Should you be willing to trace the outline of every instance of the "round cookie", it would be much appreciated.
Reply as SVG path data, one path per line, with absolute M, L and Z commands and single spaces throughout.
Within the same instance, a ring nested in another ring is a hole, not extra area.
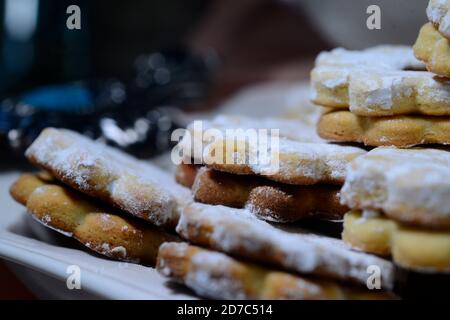
M 338 110 L 324 113 L 321 117 L 317 125 L 318 134 L 324 139 L 337 142 L 352 142 L 363 143 L 368 146 L 385 146 L 408 147 L 424 144 L 441 144 L 445 145 L 450 144 L 450 117 L 440 117 L 409 115 L 402 115 L 391 117 L 367 117 L 359 116 L 347 110 Z
M 311 74 L 313 102 L 319 105 L 335 108 L 348 109 L 357 115 L 377 117 L 408 114 L 412 113 L 437 116 L 450 115 L 450 81 L 435 78 L 433 73 L 422 71 L 410 71 L 424 69 L 424 65 L 414 57 L 412 49 L 408 47 L 396 47 L 382 46 L 359 51 L 350 51 L 342 49 L 336 49 L 330 52 L 321 53 L 317 59 L 316 65 Z
M 426 12 L 429 20 L 444 37 L 450 39 L 450 1 L 446 0 L 430 0 Z
M 414 47 L 414 52 L 417 58 L 424 61 L 428 70 L 440 76 L 446 77 L 450 77 L 450 40 L 442 36 L 434 27 L 430 22 L 422 27 Z

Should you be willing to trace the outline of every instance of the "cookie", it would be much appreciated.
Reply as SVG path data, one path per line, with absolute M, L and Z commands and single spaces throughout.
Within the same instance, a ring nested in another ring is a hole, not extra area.
M 440 76 L 446 77 L 450 77 L 450 40 L 441 35 L 430 22 L 421 28 L 419 35 L 414 46 L 414 52 L 417 58 L 424 61 L 428 70 Z
M 307 218 L 317 218 L 329 220 L 340 220 L 349 209 L 345 206 L 341 205 L 339 201 L 339 186 L 322 185 L 306 186 L 283 185 L 260 177 L 236 175 L 217 171 L 202 167 L 198 171 L 192 186 L 192 190 L 195 200 L 202 203 L 214 205 L 222 205 L 237 208 L 246 208 L 263 220 L 282 223 L 292 222 Z M 189 173 L 192 168 L 186 169 Z
M 127 218 L 116 210 L 100 205 L 93 200 L 65 186 L 53 182 L 49 182 L 36 175 L 23 175 L 10 187 L 10 193 L 14 199 L 25 206 L 33 217 L 44 225 L 65 235 L 74 238 L 91 250 L 110 258 L 120 260 L 151 265 L 155 264 L 159 245 L 166 241 L 176 241 L 177 237 L 131 217 Z
M 218 139 L 205 147 L 203 155 L 204 162 L 207 166 L 216 170 L 236 174 L 261 176 L 273 181 L 287 184 L 302 185 L 309 185 L 321 183 L 332 184 L 342 184 L 345 179 L 346 167 L 350 161 L 365 153 L 365 150 L 355 147 L 337 145 L 321 143 L 304 143 L 282 138 L 275 144 L 262 145 L 256 141 L 237 138 L 233 139 Z
M 48 171 L 59 180 L 79 191 L 101 200 L 135 216 L 149 221 L 155 225 L 170 228 L 175 226 L 179 216 L 179 208 L 190 200 L 189 191 L 175 183 L 172 177 L 152 165 L 137 160 L 115 149 L 93 141 L 77 133 L 63 129 L 48 128 L 43 131 L 26 152 L 26 156 L 31 163 Z
M 426 12 L 429 20 L 437 29 L 441 34 L 443 36 L 450 39 L 450 1 L 446 0 L 430 0 Z
M 354 142 L 363 143 L 367 146 L 386 146 L 409 147 L 424 144 L 450 144 L 450 117 L 432 117 L 408 115 L 389 117 L 364 117 L 356 115 L 349 111 L 339 110 L 325 113 L 322 115 L 317 125 L 318 134 L 323 138 L 331 141 L 340 142 Z
M 191 188 L 194 183 L 198 170 L 201 166 L 196 165 L 192 164 L 181 163 L 176 167 L 175 174 L 175 178 L 176 182 L 187 188 Z
M 323 142 L 323 140 L 319 137 L 315 131 L 315 123 L 319 115 L 318 110 L 309 111 L 308 108 L 307 114 L 303 114 L 301 118 L 290 119 L 286 118 L 254 118 L 243 116 L 220 115 L 210 120 L 204 120 L 194 121 L 188 125 L 185 133 L 176 147 L 188 164 L 191 160 L 195 160 L 195 164 L 202 164 L 203 146 L 209 143 L 210 137 L 204 133 L 209 130 L 213 130 L 219 134 L 225 135 L 226 131 L 232 129 L 241 129 L 243 130 L 252 129 L 256 130 L 263 129 L 269 130 L 274 129 L 279 130 L 279 136 L 302 142 Z
M 387 116 L 409 114 L 418 114 L 439 116 L 450 115 L 450 82 L 443 79 L 437 79 L 432 72 L 420 71 L 407 71 L 403 69 L 425 69 L 414 57 L 412 49 L 407 47 L 376 47 L 360 51 L 350 51 L 339 49 L 320 54 L 311 75 L 313 102 L 326 107 L 349 109 L 351 112 L 361 116 Z
M 370 212 L 362 214 L 361 211 L 351 211 L 345 215 L 344 224 L 344 230 L 342 236 L 343 240 L 352 247 L 356 249 L 377 254 L 387 255 L 391 255 L 395 263 L 406 269 L 420 272 L 433 273 L 450 273 L 450 229 L 444 230 L 434 230 L 421 227 L 413 227 L 395 221 L 380 214 L 377 215 Z
M 230 255 L 277 267 L 286 270 L 303 274 L 319 275 L 328 278 L 350 281 L 361 284 L 365 286 L 368 278 L 368 266 L 376 266 L 380 268 L 381 274 L 381 285 L 384 290 L 392 290 L 394 278 L 394 268 L 392 263 L 382 258 L 350 250 L 343 242 L 339 240 L 317 235 L 295 228 L 277 227 L 260 220 L 248 211 L 220 206 L 213 206 L 194 203 L 185 208 L 176 229 L 179 235 L 189 242 L 224 252 Z
M 163 243 L 159 250 L 157 268 L 160 273 L 176 281 L 185 285 L 201 296 L 213 299 L 250 299 L 254 300 L 267 299 L 315 300 L 324 299 L 328 300 L 335 299 L 389 299 L 391 296 L 383 292 L 351 288 L 328 281 L 307 278 L 283 272 L 273 270 L 250 263 L 237 260 L 222 253 L 211 251 L 183 243 Z
M 382 211 L 388 217 L 405 223 L 432 228 L 450 228 L 450 152 L 444 150 L 426 149 L 415 149 L 377 148 L 352 162 L 348 169 L 347 178 L 341 192 L 341 202 L 353 209 L 373 209 Z

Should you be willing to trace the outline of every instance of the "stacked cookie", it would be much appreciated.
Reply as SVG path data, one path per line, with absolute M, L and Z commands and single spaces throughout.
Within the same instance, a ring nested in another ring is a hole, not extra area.
M 359 51 L 350 51 L 338 49 L 320 54 L 311 76 L 314 103 L 326 107 L 317 125 L 318 134 L 329 141 L 363 143 L 367 146 L 376 148 L 352 161 L 348 168 L 345 182 L 340 194 L 342 203 L 352 209 L 344 218 L 343 240 L 354 249 L 385 256 L 391 256 L 394 262 L 405 269 L 420 273 L 447 274 L 450 270 L 450 175 L 450 154 L 445 147 L 434 149 L 407 148 L 423 144 L 445 145 L 450 144 L 450 79 L 450 45 L 446 37 L 450 35 L 448 24 L 450 1 L 431 0 L 426 11 L 431 22 L 423 27 L 414 48 L 395 46 L 382 46 Z M 425 63 L 415 59 L 414 55 Z
M 308 234 L 301 230 L 283 230 L 258 219 L 248 210 L 194 203 L 188 189 L 176 184 L 172 177 L 151 165 L 137 160 L 114 149 L 88 139 L 74 132 L 50 128 L 43 131 L 26 152 L 29 162 L 46 171 L 21 176 L 11 187 L 11 196 L 26 207 L 32 216 L 47 227 L 74 238 L 91 250 L 114 259 L 156 266 L 161 273 L 189 287 L 201 296 L 212 298 L 253 299 L 355 299 L 390 298 L 394 279 L 394 268 L 390 262 L 381 258 L 353 251 L 345 247 L 341 241 L 317 235 Z M 367 267 L 377 265 L 384 274 L 380 282 L 384 291 L 369 291 L 365 286 L 367 279 Z
M 196 150 L 184 154 L 188 156 L 178 168 L 176 177 L 179 183 L 192 189 L 194 199 L 199 202 L 214 205 L 222 205 L 235 208 L 245 208 L 262 219 L 274 222 L 286 223 L 306 218 L 318 218 L 330 220 L 340 220 L 348 208 L 339 203 L 339 190 L 345 179 L 346 167 L 350 161 L 365 153 L 363 149 L 352 147 L 334 145 L 325 143 L 315 134 L 313 126 L 301 126 L 299 122 L 282 119 L 262 119 L 258 122 L 244 117 L 238 119 L 221 116 L 211 121 L 204 121 L 203 129 L 212 128 L 221 134 L 211 141 L 205 131 L 197 132 L 194 125 L 190 125 L 186 134 L 178 147 L 184 151 L 194 145 Z M 276 148 L 270 144 L 262 146 L 261 141 L 234 136 L 226 137 L 226 130 L 239 129 L 244 130 L 261 127 L 268 129 L 283 128 L 276 143 Z M 200 141 L 195 141 L 195 137 L 200 137 Z M 273 168 L 272 164 L 276 164 L 277 168 Z M 249 160 L 254 156 L 253 162 Z
M 186 207 L 176 229 L 179 235 L 191 244 L 183 243 L 166 243 L 161 246 L 159 251 L 157 267 L 162 274 L 189 287 L 201 296 L 218 299 L 386 299 L 394 297 L 389 292 L 393 289 L 394 269 L 392 263 L 379 257 L 350 250 L 339 240 L 306 232 L 305 230 L 280 228 L 259 219 L 248 210 L 194 203 Z M 378 267 L 382 275 L 380 282 L 382 290 L 370 290 L 366 287 L 368 278 L 367 269 L 372 266 Z
M 352 51 L 337 49 L 319 54 L 311 75 L 313 102 L 325 108 L 317 126 L 318 134 L 324 139 L 337 142 L 350 142 L 363 143 L 367 146 L 387 146 L 408 147 L 424 144 L 450 144 L 450 82 L 445 79 L 436 78 L 434 74 L 426 71 L 419 71 L 425 67 L 414 56 L 411 48 L 400 46 L 381 46 L 360 51 Z
M 346 180 L 341 192 L 342 202 L 353 209 L 345 216 L 344 223 L 343 240 L 353 248 L 380 255 L 392 256 L 395 263 L 406 269 L 426 273 L 450 273 L 450 152 L 432 149 L 400 149 L 381 147 L 373 150 L 351 163 Z
M 40 173 L 23 175 L 10 187 L 10 193 L 15 200 L 27 207 L 29 213 L 42 224 L 63 234 L 74 238 L 90 249 L 102 255 L 115 259 L 151 265 L 155 264 L 159 246 L 162 242 L 179 240 L 174 231 L 182 207 L 190 201 L 189 191 L 173 182 L 170 176 L 153 166 L 139 161 L 121 152 L 88 139 L 77 133 L 68 130 L 48 128 L 44 130 L 25 153 L 31 163 L 44 170 Z
M 430 0 L 426 12 L 430 23 L 425 24 L 421 29 L 418 38 L 414 47 L 414 52 L 417 58 L 421 60 L 425 63 L 428 70 L 441 77 L 450 78 L 450 1 L 446 0 Z

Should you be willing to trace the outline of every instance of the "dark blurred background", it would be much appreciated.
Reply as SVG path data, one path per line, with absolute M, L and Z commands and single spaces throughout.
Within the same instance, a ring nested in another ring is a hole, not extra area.
M 300 61 L 302 57 L 311 56 L 326 45 L 311 28 L 299 9 L 285 3 L 272 0 L 245 0 L 241 1 L 211 0 L 136 0 L 132 1 L 108 0 L 5 0 L 0 2 L 0 93 L 2 97 L 13 95 L 37 86 L 83 79 L 113 77 L 128 78 L 133 76 L 133 63 L 138 56 L 170 47 L 184 45 L 202 55 L 209 50 L 215 50 L 222 63 L 222 72 L 218 78 L 231 90 L 243 83 L 265 80 L 278 67 Z M 66 28 L 66 8 L 74 3 L 81 8 L 81 30 L 70 30 Z
M 141 158 L 149 158 L 166 150 L 172 145 L 169 138 L 171 130 L 187 125 L 175 117 L 174 110 L 188 111 L 212 108 L 243 86 L 262 81 L 295 80 L 307 78 L 315 53 L 329 47 L 312 27 L 297 3 L 275 0 L 243 0 L 239 1 L 211 0 L 124 1 L 50 0 L 5 0 L 0 2 L 0 149 L 12 157 L 5 162 L 16 163 L 15 159 L 23 160 L 23 152 L 44 127 L 65 127 L 103 141 Z M 66 13 L 70 5 L 78 5 L 81 29 L 69 29 L 65 22 L 74 12 Z

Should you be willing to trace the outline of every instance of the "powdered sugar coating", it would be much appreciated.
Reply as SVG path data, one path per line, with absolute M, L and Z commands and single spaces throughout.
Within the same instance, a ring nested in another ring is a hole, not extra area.
M 321 103 L 320 93 L 334 102 L 327 101 L 327 105 L 331 103 L 337 106 L 349 106 L 350 110 L 356 114 L 366 116 L 385 116 L 397 114 L 418 113 L 433 115 L 450 115 L 450 82 L 442 79 L 435 79 L 434 74 L 424 71 L 407 71 L 403 69 L 414 69 L 419 70 L 424 68 L 423 64 L 416 59 L 410 47 L 397 46 L 381 46 L 359 51 L 350 51 L 340 48 L 327 52 L 321 53 L 316 60 L 316 66 L 312 72 L 312 89 L 317 103 Z
M 241 129 L 245 130 L 250 129 L 278 129 L 280 137 L 285 137 L 296 141 L 309 142 L 325 142 L 317 134 L 315 128 L 315 123 L 320 115 L 318 110 L 311 109 L 307 109 L 308 114 L 302 115 L 302 119 L 272 118 L 268 118 L 256 119 L 244 116 L 237 116 L 221 115 L 217 116 L 211 120 L 201 120 L 202 128 L 194 126 L 194 122 L 187 127 L 189 134 L 184 135 L 177 148 L 181 150 L 192 150 L 187 156 L 189 161 L 191 157 L 201 163 L 202 161 L 201 156 L 203 153 L 203 148 L 208 142 L 203 135 L 204 130 L 214 129 L 224 134 L 227 129 Z
M 439 32 L 444 36 L 450 39 L 450 0 L 430 0 L 426 11 L 429 21 L 433 23 L 434 25 L 438 27 Z
M 192 150 L 192 152 L 183 153 L 185 161 L 190 162 L 192 157 L 197 164 L 208 164 L 219 170 L 226 171 L 232 167 L 241 171 L 250 171 L 254 174 L 262 175 L 276 181 L 293 184 L 313 184 L 326 181 L 332 183 L 342 183 L 345 176 L 345 168 L 349 161 L 365 152 L 364 150 L 359 148 L 327 144 L 316 135 L 315 128 L 310 121 L 305 121 L 281 119 L 252 119 L 245 117 L 219 116 L 211 121 L 202 121 L 202 128 L 196 127 L 194 122 L 188 126 L 188 132 L 177 146 L 182 150 Z M 269 131 L 267 144 L 262 143 L 261 138 L 244 140 L 247 136 L 228 139 L 225 133 L 229 129 L 278 129 L 280 138 L 277 148 L 273 148 L 271 141 L 272 136 Z M 218 164 L 215 160 L 215 151 L 228 144 L 246 146 L 244 149 L 238 147 L 233 153 L 225 156 L 234 159 L 233 163 Z M 217 130 L 217 136 L 210 140 L 203 136 L 204 131 L 208 129 Z M 240 165 L 239 169 L 236 165 Z
M 212 206 L 195 203 L 186 207 L 176 229 L 179 234 L 190 242 L 208 246 L 226 253 L 252 259 L 264 263 L 269 263 L 290 270 L 302 273 L 322 275 L 338 279 L 351 280 L 365 285 L 367 278 L 367 266 L 372 265 L 378 265 L 382 271 L 382 286 L 386 289 L 391 289 L 393 285 L 393 265 L 384 259 L 358 252 L 351 251 L 339 240 L 311 234 L 298 229 L 286 231 L 286 228 L 277 227 L 260 220 L 247 210 L 230 208 L 221 206 Z
M 216 169 L 233 173 L 244 173 L 250 171 L 254 174 L 263 176 L 269 179 L 283 183 L 303 185 L 325 182 L 338 184 L 343 183 L 346 173 L 346 168 L 349 162 L 355 158 L 365 153 L 365 150 L 356 147 L 344 146 L 322 143 L 309 143 L 290 140 L 286 138 L 280 138 L 278 148 L 272 149 L 271 144 L 267 145 L 267 150 L 263 150 L 261 144 L 250 140 L 246 144 L 245 140 L 235 139 L 237 146 L 245 146 L 245 148 L 236 147 L 233 156 L 235 160 L 235 165 L 215 163 L 215 150 L 221 150 L 223 145 L 232 144 L 232 142 L 218 139 L 206 147 L 204 151 L 203 158 L 206 163 Z
M 207 252 L 203 251 L 194 255 L 191 260 L 192 266 L 191 272 L 189 272 L 185 280 L 186 285 L 189 287 L 194 288 L 197 293 L 203 296 L 214 298 L 217 297 L 221 297 L 225 299 L 245 299 L 246 297 L 244 289 L 239 281 L 233 281 L 230 275 L 231 268 L 233 263 L 231 259 L 225 255 L 217 252 Z M 228 275 L 226 276 L 217 277 L 217 274 Z
M 326 283 L 264 268 L 236 260 L 222 253 L 199 248 L 182 243 L 163 243 L 160 248 L 157 267 L 159 272 L 168 277 L 173 277 L 202 296 L 214 299 L 306 299 L 346 298 L 338 284 Z M 334 290 L 326 291 L 332 286 Z
M 394 70 L 411 69 L 423 69 L 424 67 L 423 63 L 416 59 L 410 46 L 381 45 L 359 51 L 352 51 L 342 48 L 336 48 L 329 52 L 321 52 L 317 57 L 315 62 L 316 66 L 340 66 L 353 67 L 357 66 L 366 67 L 382 68 Z
M 450 226 L 450 152 L 442 150 L 426 149 L 413 149 L 409 150 L 379 147 L 353 161 L 349 167 L 347 177 L 341 192 L 341 202 L 352 208 L 363 209 L 376 209 L 381 210 L 390 217 L 406 222 L 410 222 L 437 227 L 443 227 Z
M 176 184 L 170 176 L 152 165 L 133 158 L 119 151 L 89 139 L 77 133 L 68 130 L 48 128 L 44 130 L 26 152 L 26 155 L 30 161 L 50 171 L 59 179 L 82 192 L 99 197 L 138 217 L 148 220 L 157 225 L 162 226 L 173 225 L 179 217 L 178 207 L 190 200 L 189 191 Z
M 403 109 L 405 113 L 411 111 L 422 111 L 427 114 L 450 115 L 450 82 L 435 80 L 434 75 L 428 72 L 412 71 L 399 71 L 397 72 L 371 72 L 370 78 L 365 71 L 361 73 L 357 72 L 350 77 L 349 87 L 350 103 L 350 110 L 355 113 L 364 113 L 366 109 L 375 112 L 378 110 L 383 110 L 385 114 L 399 112 Z M 428 105 L 427 110 L 421 109 L 423 105 Z M 407 104 L 407 106 L 400 106 L 403 104 Z

